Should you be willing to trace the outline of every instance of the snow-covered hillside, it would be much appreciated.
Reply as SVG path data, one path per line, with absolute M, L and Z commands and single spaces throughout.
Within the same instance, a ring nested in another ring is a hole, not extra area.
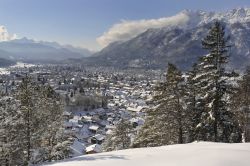
M 199 10 L 184 10 L 180 12 L 175 15 L 168 17 L 164 17 L 156 19 L 142 20 L 130 20 L 122 21 L 118 23 L 113 26 L 105 33 L 96 40 L 102 45 L 105 46 L 114 42 L 119 41 L 127 41 L 148 30 L 148 29 L 163 28 L 170 30 L 177 28 L 186 29 L 191 29 L 201 25 L 209 23 L 215 20 L 220 20 L 229 24 L 239 23 L 246 23 L 250 21 L 250 8 L 237 8 L 223 12 L 211 12 Z
M 186 10 L 172 17 L 167 17 L 160 21 L 155 20 L 162 26 L 153 24 L 149 27 L 147 26 L 143 28 L 135 29 L 139 26 L 131 27 L 129 32 L 118 33 L 123 36 L 132 36 L 132 37 L 122 41 L 118 39 L 89 59 L 90 63 L 106 66 L 148 68 L 160 68 L 165 69 L 167 62 L 173 63 L 183 70 L 189 70 L 191 67 L 200 57 L 208 53 L 201 47 L 201 41 L 207 34 L 214 21 L 217 20 L 221 21 L 226 27 L 226 34 L 232 37 L 229 42 L 232 47 L 230 50 L 230 61 L 228 66 L 237 69 L 244 70 L 244 67 L 250 65 L 250 42 L 249 38 L 250 32 L 250 8 L 239 8 L 224 12 L 210 12 Z M 131 35 L 128 33 L 137 31 L 136 35 Z M 118 26 L 120 29 L 116 31 L 120 32 L 122 27 Z
M 182 145 L 175 145 L 159 147 L 151 148 L 132 149 L 112 152 L 87 155 L 70 159 L 65 161 L 52 164 L 50 165 L 57 166 L 84 166 L 82 165 L 91 166 L 141 166 L 139 165 L 148 166 L 209 166 L 250 166 L 250 143 L 233 144 L 217 143 L 200 142 L 198 143 L 194 143 Z

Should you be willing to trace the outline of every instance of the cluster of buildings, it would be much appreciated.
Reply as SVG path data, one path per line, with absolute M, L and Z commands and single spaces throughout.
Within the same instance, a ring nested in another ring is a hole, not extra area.
M 90 106 L 83 103 L 81 104 L 76 104 L 76 102 L 80 92 L 77 90 L 71 98 L 68 93 L 69 101 L 64 113 L 65 113 L 65 131 L 70 134 L 75 138 L 73 145 L 71 147 L 75 156 L 85 154 L 98 153 L 102 151 L 102 144 L 105 140 L 106 135 L 111 135 L 117 124 L 122 118 L 129 120 L 133 127 L 136 129 L 143 125 L 144 121 L 145 110 L 149 108 L 147 101 L 152 98 L 152 92 L 151 90 L 154 83 L 153 81 L 132 79 L 127 77 L 120 79 L 114 76 L 107 77 L 100 75 L 93 77 L 88 78 L 84 77 L 82 79 L 90 81 L 90 84 L 94 85 L 93 82 L 99 86 L 95 87 L 84 87 L 82 91 L 86 92 L 80 97 L 87 96 L 90 98 L 94 95 L 96 100 L 96 98 L 100 97 L 102 102 L 96 102 L 97 106 Z M 103 100 L 105 100 L 105 104 L 103 104 Z M 119 77 L 121 77 L 120 73 Z
M 28 75 L 41 84 L 50 85 L 62 98 L 65 102 L 64 121 L 65 134 L 69 135 L 73 139 L 71 147 L 73 157 L 85 154 L 98 153 L 102 151 L 102 145 L 108 135 L 112 134 L 118 122 L 122 119 L 128 119 L 135 129 L 139 129 L 143 125 L 145 116 L 145 111 L 150 108 L 150 101 L 153 95 L 153 88 L 157 82 L 163 76 L 156 71 L 139 71 L 127 70 L 118 71 L 106 68 L 90 68 L 86 69 L 82 66 L 70 65 L 45 65 L 41 66 L 33 66 L 17 68 L 11 68 L 8 74 L 1 75 L 0 82 L 0 94 L 8 94 L 15 90 L 21 82 L 24 76 Z
M 106 136 L 112 133 L 117 123 L 123 118 L 130 121 L 134 128 L 139 128 L 144 122 L 144 111 L 149 107 L 147 103 L 152 97 L 152 87 L 156 82 L 157 78 L 150 76 L 146 73 L 136 74 L 131 71 L 115 71 L 111 69 L 107 69 L 89 68 L 87 71 L 83 66 L 65 65 L 46 65 L 40 66 L 35 66 L 12 68 L 7 75 L 2 75 L 0 82 L 0 89 L 3 94 L 8 94 L 15 90 L 21 82 L 23 77 L 28 75 L 34 80 L 44 85 L 48 84 L 60 95 L 65 102 L 64 121 L 65 134 L 69 135 L 73 140 L 71 147 L 73 157 L 84 154 L 98 153 L 102 151 L 102 145 L 105 140 Z

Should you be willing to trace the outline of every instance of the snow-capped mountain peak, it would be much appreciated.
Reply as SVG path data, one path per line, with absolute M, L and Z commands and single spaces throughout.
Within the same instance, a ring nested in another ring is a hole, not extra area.
M 103 33 L 103 35 L 97 38 L 97 42 L 104 47 L 114 42 L 120 41 L 125 42 L 146 31 L 149 29 L 160 28 L 167 30 L 171 30 L 177 28 L 187 29 L 191 29 L 211 22 L 217 20 L 222 21 L 226 23 L 233 24 L 238 22 L 242 23 L 250 21 L 250 8 L 237 8 L 228 11 L 222 12 L 210 12 L 199 10 L 184 10 L 176 14 L 176 15 L 159 18 L 154 19 L 130 20 L 125 20 L 113 25 L 109 30 Z
M 165 68 L 166 62 L 174 63 L 182 69 L 186 70 L 190 68 L 197 58 L 207 53 L 201 46 L 201 41 L 207 34 L 212 24 L 216 21 L 222 21 L 226 28 L 226 33 L 231 36 L 231 42 L 233 46 L 230 52 L 231 56 L 230 66 L 237 69 L 241 69 L 250 64 L 250 41 L 248 36 L 250 35 L 250 8 L 238 8 L 224 12 L 207 12 L 199 10 L 195 11 L 191 10 L 185 10 L 179 13 L 174 16 L 150 21 L 151 22 L 144 21 L 143 24 L 147 25 L 147 29 L 140 31 L 140 33 L 135 36 L 129 32 L 134 32 L 133 27 L 138 29 L 134 22 L 128 33 L 131 36 L 125 40 L 126 41 L 117 39 L 116 42 L 120 40 L 119 44 L 112 44 L 94 55 L 99 59 L 96 59 L 95 64 L 98 61 L 103 64 L 117 65 L 121 64 L 119 62 L 124 61 L 123 65 L 129 67 L 131 63 L 133 66 L 160 68 Z M 151 26 L 152 21 L 157 26 Z M 119 24 L 119 28 L 123 28 L 123 26 Z M 141 22 L 139 27 L 143 27 Z
M 194 26 L 206 24 L 212 21 L 219 20 L 217 21 L 221 21 L 232 24 L 235 23 L 239 22 L 242 23 L 249 22 L 250 20 L 250 8 L 234 8 L 236 9 L 228 10 L 230 11 L 215 13 L 217 12 L 208 12 L 200 10 L 195 11 L 193 10 L 185 10 L 179 13 L 185 14 L 185 15 L 190 18 L 189 20 L 193 23 L 192 25 Z

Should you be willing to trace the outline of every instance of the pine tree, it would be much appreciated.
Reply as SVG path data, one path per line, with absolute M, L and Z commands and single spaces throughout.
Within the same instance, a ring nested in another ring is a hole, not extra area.
M 35 104 L 33 100 L 34 98 L 35 87 L 31 85 L 31 83 L 30 78 L 26 77 L 27 78 L 24 78 L 22 83 L 20 86 L 20 92 L 18 95 L 18 100 L 20 100 L 21 104 L 20 109 L 22 113 L 22 118 L 24 122 L 24 125 L 22 129 L 24 130 L 24 137 L 23 141 L 24 145 L 24 151 L 26 155 L 24 162 L 25 165 L 28 165 L 30 160 L 31 160 L 32 146 L 33 146 L 32 143 L 33 142 L 32 137 L 33 137 L 32 132 L 32 128 L 33 126 L 37 126 L 37 124 L 32 124 L 32 122 L 39 121 L 39 119 L 33 119 L 32 115 L 36 115 L 35 111 L 37 110 L 35 109 L 33 109 Z
M 241 124 L 243 132 L 243 141 L 245 142 L 249 142 L 250 140 L 250 131 L 248 127 L 248 126 L 250 123 L 250 116 L 249 118 L 250 110 L 250 67 L 247 67 L 247 68 L 241 79 L 238 80 L 238 87 L 236 93 L 233 94 L 233 99 L 232 106 L 231 104 L 232 109 L 237 111 L 238 118 Z
M 186 106 L 186 111 L 187 125 L 189 126 L 187 130 L 187 142 L 192 142 L 196 140 L 197 140 L 198 136 L 196 130 L 197 125 L 200 123 L 201 114 L 203 110 L 204 106 L 204 102 L 199 98 L 199 94 L 202 93 L 203 93 L 199 88 L 199 82 L 197 82 L 196 78 L 199 71 L 198 70 L 197 64 L 194 64 L 191 71 L 187 72 L 186 86 L 185 89 L 185 97 L 184 95 Z
M 23 132 L 22 127 L 23 129 L 24 124 L 21 118 L 21 113 L 19 109 L 18 108 L 20 104 L 19 103 L 19 102 L 12 97 L 8 96 L 5 96 L 1 98 L 0 103 L 0 161 L 1 165 L 11 166 L 12 165 L 22 165 L 24 160 L 24 154 L 22 141 L 23 139 Z
M 159 112 L 155 109 L 151 109 L 147 111 L 146 110 L 147 116 L 145 122 L 141 129 L 138 132 L 135 139 L 132 144 L 133 149 L 134 148 L 147 147 L 153 147 L 157 146 L 166 145 L 170 142 L 166 141 L 171 139 L 171 134 L 167 133 L 167 130 L 171 130 L 165 125 L 163 126 L 161 121 L 158 120 L 162 119 L 161 120 L 166 116 L 160 118 L 159 116 Z
M 64 135 L 63 120 L 63 110 L 64 110 L 62 102 L 59 97 L 50 86 L 43 86 L 40 95 L 40 100 L 39 98 L 40 105 L 40 112 L 42 113 L 39 117 L 43 124 L 44 125 L 40 127 L 43 129 L 43 133 L 41 136 L 42 144 L 39 145 L 39 149 L 42 154 L 38 157 L 37 156 L 34 162 L 39 162 L 57 160 L 68 158 L 70 154 L 70 150 L 69 147 L 72 142 L 69 140 L 68 136 Z
M 177 130 L 173 132 L 172 135 L 176 135 L 177 139 L 177 143 L 182 144 L 180 143 L 184 143 L 184 137 L 186 118 L 185 120 L 186 112 L 184 108 L 186 106 L 183 99 L 184 91 L 184 78 L 182 77 L 182 73 L 174 65 L 170 64 L 168 65 L 167 80 L 167 87 L 165 97 L 164 99 L 167 100 L 162 104 L 167 104 L 166 106 L 167 110 L 169 125 Z
M 166 82 L 160 83 L 158 87 L 156 87 L 156 94 L 153 99 L 153 101 L 157 108 L 152 109 L 147 112 L 147 117 L 144 125 L 139 132 L 138 135 L 133 144 L 133 147 L 137 147 L 156 146 L 186 142 L 186 136 L 185 134 L 187 129 L 186 126 L 187 121 L 185 107 L 186 107 L 183 96 L 184 94 L 184 79 L 181 72 L 172 64 L 169 64 L 168 67 L 166 79 Z
M 241 132 L 239 128 L 235 114 L 228 109 L 229 94 L 232 93 L 233 88 L 229 81 L 237 75 L 234 73 L 229 73 L 225 71 L 225 66 L 228 61 L 228 55 L 227 53 L 230 46 L 227 44 L 229 39 L 228 37 L 225 37 L 225 28 L 219 22 L 215 22 L 207 35 L 202 42 L 203 48 L 208 50 L 209 54 L 201 58 L 199 65 L 198 63 L 199 72 L 195 79 L 198 83 L 200 90 L 199 97 L 205 105 L 201 115 L 201 121 L 198 125 L 198 130 L 199 140 L 211 141 L 220 142 L 240 142 L 240 136 Z
M 56 157 L 55 150 L 60 144 L 67 142 L 67 140 L 65 140 L 63 135 L 59 134 L 63 128 L 62 129 L 63 120 L 62 116 L 63 114 L 63 108 L 59 98 L 50 86 L 40 85 L 35 82 L 28 76 L 22 79 L 23 80 L 16 93 L 16 97 L 20 103 L 20 105 L 17 110 L 19 111 L 20 117 L 15 120 L 23 122 L 17 127 L 20 132 L 16 140 L 20 141 L 20 146 L 23 152 L 23 156 L 22 165 L 34 164 L 45 161 L 50 161 L 53 159 L 58 158 L 62 159 L 68 156 L 70 154 L 65 152 L 63 148 L 56 150 L 57 154 L 60 149 L 66 153 L 64 154 L 59 154 L 64 157 Z
M 111 151 L 116 150 L 127 149 L 129 148 L 131 144 L 131 140 L 132 126 L 130 122 L 124 119 L 121 119 L 114 130 L 111 135 L 107 136 L 105 141 L 102 146 L 103 146 L 104 151 Z

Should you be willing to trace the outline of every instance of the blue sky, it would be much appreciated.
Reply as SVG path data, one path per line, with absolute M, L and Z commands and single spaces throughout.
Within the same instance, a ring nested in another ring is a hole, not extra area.
M 213 11 L 224 11 L 238 7 L 250 7 L 250 0 L 0 0 L 0 25 L 4 25 L 8 29 L 9 33 L 14 33 L 21 37 L 25 37 L 32 38 L 37 40 L 56 41 L 60 43 L 66 43 L 78 46 L 85 47 L 96 50 L 100 48 L 95 40 L 105 32 L 109 30 L 114 24 L 118 23 L 122 20 L 154 19 L 174 15 L 185 9 Z

